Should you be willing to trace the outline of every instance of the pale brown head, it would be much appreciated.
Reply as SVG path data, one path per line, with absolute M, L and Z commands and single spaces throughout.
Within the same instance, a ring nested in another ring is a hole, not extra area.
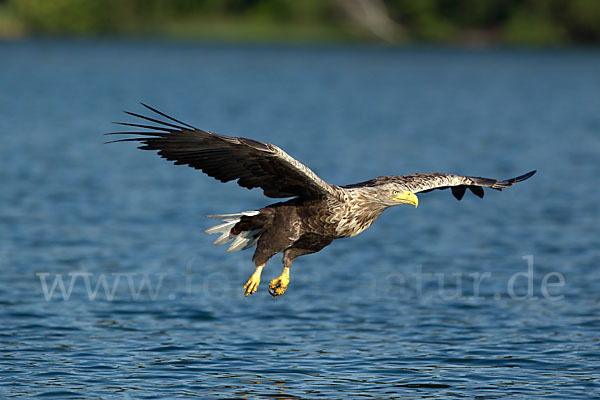
M 373 208 L 376 204 L 383 208 L 386 208 L 403 204 L 409 204 L 418 207 L 418 197 L 411 191 L 397 183 L 386 183 L 386 184 L 364 187 L 357 189 L 361 193 L 361 197 L 365 197 Z

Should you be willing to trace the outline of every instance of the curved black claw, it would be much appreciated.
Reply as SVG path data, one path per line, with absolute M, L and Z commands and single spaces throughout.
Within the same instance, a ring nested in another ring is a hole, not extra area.
M 287 283 L 290 281 L 286 282 L 285 281 L 285 280 L 280 277 L 275 279 L 270 282 L 268 291 L 273 297 L 277 297 L 285 293 L 285 292 L 287 288 Z

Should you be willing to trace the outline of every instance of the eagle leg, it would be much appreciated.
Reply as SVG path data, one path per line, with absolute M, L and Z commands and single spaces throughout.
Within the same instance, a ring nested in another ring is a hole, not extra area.
M 261 265 L 256 266 L 256 270 L 255 271 L 250 277 L 245 284 L 243 288 L 245 292 L 244 296 L 248 297 L 246 296 L 253 294 L 257 291 L 260 281 L 262 270 L 264 268 L 265 264 Z
M 272 280 L 269 285 L 269 292 L 272 296 L 277 297 L 284 294 L 290 281 L 289 276 L 289 272 L 290 268 L 289 266 L 285 266 L 282 273 L 279 277 Z

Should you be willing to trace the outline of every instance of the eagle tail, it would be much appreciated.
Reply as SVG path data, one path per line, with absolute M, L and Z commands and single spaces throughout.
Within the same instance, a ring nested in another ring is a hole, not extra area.
M 225 222 L 205 230 L 205 233 L 210 234 L 214 234 L 218 233 L 221 235 L 212 244 L 219 245 L 233 241 L 226 252 L 233 252 L 241 250 L 245 250 L 254 246 L 260 237 L 258 233 L 259 229 L 254 229 L 246 231 L 242 231 L 236 234 L 232 233 L 232 231 L 235 226 L 244 216 L 249 217 L 255 216 L 259 214 L 259 211 L 247 211 L 235 214 L 209 215 L 208 218 L 220 219 L 220 220 Z

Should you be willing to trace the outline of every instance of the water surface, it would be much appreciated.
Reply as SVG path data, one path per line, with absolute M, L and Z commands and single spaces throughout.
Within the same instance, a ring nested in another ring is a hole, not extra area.
M 93 398 L 261 397 L 280 398 L 354 397 L 371 398 L 524 398 L 587 398 L 599 395 L 600 259 L 598 180 L 600 173 L 600 52 L 588 50 L 498 51 L 340 47 L 245 47 L 139 42 L 40 42 L 0 43 L 0 182 L 0 265 L 4 274 L 0 288 L 0 397 Z M 483 201 L 469 194 L 459 203 L 447 192 L 422 194 L 418 210 L 408 206 L 388 210 L 370 229 L 356 238 L 338 241 L 319 253 L 296 260 L 287 294 L 274 300 L 267 293 L 267 282 L 281 273 L 280 257 L 275 257 L 265 270 L 258 294 L 244 299 L 242 285 L 253 270 L 250 251 L 229 254 L 201 232 L 212 224 L 204 215 L 257 209 L 271 202 L 258 192 L 218 183 L 189 168 L 174 166 L 130 144 L 104 145 L 103 132 L 114 130 L 111 120 L 130 120 L 120 110 L 141 111 L 140 100 L 204 129 L 276 143 L 331 183 L 346 184 L 382 175 L 421 172 L 451 172 L 505 179 L 537 168 L 535 177 L 503 192 L 487 192 Z

